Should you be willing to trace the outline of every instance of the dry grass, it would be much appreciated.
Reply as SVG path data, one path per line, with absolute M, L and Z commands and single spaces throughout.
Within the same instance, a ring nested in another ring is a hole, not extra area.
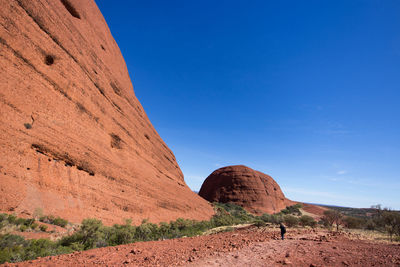
M 349 233 L 351 233 L 354 238 L 357 239 L 363 240 L 380 242 L 385 243 L 400 243 L 399 241 L 395 241 L 391 242 L 387 233 L 385 233 L 378 231 L 373 230 L 355 229 L 345 229 L 342 231 Z
M 0 229 L 0 235 L 3 235 L 11 233 L 18 230 L 20 228 L 16 225 L 12 224 L 8 224 L 6 225 L 1 228 Z

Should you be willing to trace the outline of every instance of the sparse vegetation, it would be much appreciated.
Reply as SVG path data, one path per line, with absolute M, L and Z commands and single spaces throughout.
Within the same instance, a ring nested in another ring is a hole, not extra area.
M 0 214 L 0 230 L 2 230 L 8 228 L 18 230 L 22 231 L 20 232 L 24 232 L 31 229 L 36 229 L 38 225 L 33 218 L 30 219 L 18 218 L 14 215 L 10 214 L 11 215 L 5 214 Z
M 104 226 L 100 220 L 94 219 L 84 219 L 79 229 L 72 234 L 57 241 L 52 241 L 44 239 L 34 240 L 26 240 L 22 237 L 8 234 L 0 235 L 0 263 L 22 261 L 47 256 L 108 246 L 112 246 L 140 241 L 160 240 L 200 235 L 211 230 L 220 228 L 224 231 L 230 231 L 234 229 L 233 225 L 250 224 L 260 227 L 267 225 L 267 223 L 276 224 L 283 222 L 289 227 L 300 225 L 315 227 L 317 222 L 309 215 L 297 216 L 292 215 L 297 213 L 301 206 L 287 207 L 284 212 L 280 212 L 276 214 L 264 214 L 260 216 L 256 216 L 249 213 L 241 207 L 230 203 L 223 204 L 214 202 L 216 213 L 209 221 L 198 221 L 179 218 L 168 223 L 164 222 L 157 224 L 151 223 L 144 219 L 139 226 L 130 225 L 132 221 L 127 219 L 123 225 Z M 343 217 L 339 211 L 327 210 L 321 223 L 325 223 L 329 227 L 342 224 L 349 228 L 365 228 L 372 227 L 388 233 L 391 239 L 400 237 L 400 213 L 387 210 L 379 211 L 376 216 L 367 220 L 349 216 Z M 43 224 L 39 225 L 32 219 L 22 219 L 12 215 L 0 214 L 0 229 L 7 225 L 12 225 L 21 231 L 38 228 L 42 231 L 47 231 L 47 226 Z M 41 216 L 40 221 L 65 227 L 69 223 L 62 218 L 50 216 Z
M 389 237 L 389 240 L 392 241 L 396 239 L 400 240 L 400 212 L 391 210 L 386 208 L 382 210 L 381 205 L 375 205 L 368 209 L 358 209 L 362 211 L 358 211 L 354 208 L 345 208 L 337 207 L 333 210 L 328 210 L 324 212 L 324 216 L 321 221 L 321 223 L 328 227 L 333 227 L 331 226 L 336 223 L 337 231 L 340 224 L 350 229 L 361 229 L 374 231 L 378 231 L 382 233 L 386 233 Z M 344 210 L 346 214 L 354 214 L 351 216 L 345 216 L 338 210 Z M 368 216 L 363 212 L 368 211 Z M 359 214 L 365 214 L 362 216 Z
M 292 215 L 301 216 L 301 212 L 300 210 L 302 207 L 303 206 L 299 203 L 291 206 L 288 206 L 284 209 L 280 211 L 281 214 L 288 215 Z
M 66 227 L 68 223 L 68 221 L 59 217 L 55 217 L 50 215 L 51 216 L 41 216 L 39 219 L 40 222 L 42 222 L 55 225 L 62 227 Z
M 39 226 L 39 229 L 44 232 L 46 232 L 48 228 L 48 226 L 43 224 Z
M 260 226 L 265 223 L 262 219 L 249 213 L 239 206 L 229 203 L 226 204 L 214 203 L 216 214 L 208 221 L 198 221 L 179 218 L 168 223 L 164 222 L 157 224 L 151 223 L 144 219 L 139 226 L 131 226 L 131 220 L 127 220 L 123 225 L 116 224 L 110 227 L 104 226 L 100 220 L 94 219 L 84 219 L 79 229 L 71 235 L 65 237 L 55 242 L 43 239 L 37 240 L 26 240 L 20 236 L 6 235 L 0 236 L 0 244 L 4 244 L 0 247 L 0 263 L 21 261 L 46 256 L 108 246 L 112 246 L 140 241 L 160 240 L 199 235 L 210 229 L 222 226 L 226 226 L 223 231 L 229 231 L 234 229 L 231 226 L 250 222 Z M 0 217 L 0 223 L 5 220 L 9 220 L 18 225 L 26 225 L 30 227 L 34 226 L 34 219 L 27 220 L 18 218 L 13 215 L 2 215 Z M 67 225 L 67 221 L 58 217 L 48 216 L 41 216 L 39 221 L 63 226 Z M 47 226 L 42 224 L 38 227 L 42 231 L 47 231 Z
M 23 261 L 45 256 L 62 254 L 69 253 L 73 252 L 72 248 L 61 246 L 57 243 L 46 239 L 30 240 L 25 240 L 22 236 L 7 234 L 0 237 L 0 263 L 9 262 L 16 262 Z

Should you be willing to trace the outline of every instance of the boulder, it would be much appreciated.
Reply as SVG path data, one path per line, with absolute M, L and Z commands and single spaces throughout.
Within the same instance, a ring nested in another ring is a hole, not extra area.
M 0 0 L 0 150 L 0 211 L 30 216 L 40 213 L 62 217 L 76 223 L 87 217 L 100 218 L 105 224 L 120 223 L 130 217 L 136 224 L 146 217 L 154 222 L 167 221 L 181 217 L 200 220 L 209 218 L 213 213 L 212 207 L 204 200 L 189 189 L 173 154 L 153 127 L 135 94 L 123 57 L 100 11 L 93 0 Z
M 287 204 L 291 204 L 291 201 L 286 199 L 278 184 L 274 180 L 273 178 L 263 173 L 242 165 L 238 165 L 234 166 L 229 166 L 218 169 L 208 176 L 200 188 L 199 195 L 210 202 L 233 203 L 243 207 L 248 211 L 255 214 L 270 213 L 270 214 L 278 212 L 285 208 Z

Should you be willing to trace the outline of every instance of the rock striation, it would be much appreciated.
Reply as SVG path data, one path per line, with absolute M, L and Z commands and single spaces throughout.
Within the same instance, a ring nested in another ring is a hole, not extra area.
M 206 178 L 199 192 L 199 195 L 210 202 L 215 202 L 226 203 L 230 202 L 242 206 L 249 212 L 257 214 L 268 213 L 272 214 L 280 211 L 288 205 L 292 204 L 291 200 L 286 199 L 278 184 L 274 180 L 273 178 L 263 173 L 242 165 L 236 165 L 234 166 L 228 166 L 216 170 Z
M 213 209 L 207 202 L 189 189 L 174 156 L 153 127 L 135 95 L 123 57 L 101 13 L 93 0 L 0 0 L 0 172 L 0 211 L 31 215 L 35 212 L 60 216 L 74 222 L 79 222 L 86 217 L 97 217 L 107 224 L 120 223 L 127 218 L 132 218 L 136 224 L 146 217 L 154 222 L 166 221 L 180 217 L 195 219 L 208 219 L 213 213 Z

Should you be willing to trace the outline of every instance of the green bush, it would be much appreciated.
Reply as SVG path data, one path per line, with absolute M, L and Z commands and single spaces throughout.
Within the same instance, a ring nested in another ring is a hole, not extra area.
M 52 223 L 53 224 L 61 227 L 65 227 L 68 223 L 68 221 L 59 217 L 58 217 L 54 219 Z
M 7 219 L 10 224 L 16 224 L 17 219 L 18 218 L 14 215 L 9 214 Z
M 365 223 L 366 223 L 364 219 L 359 218 L 350 216 L 347 216 L 343 218 L 343 222 L 345 226 L 346 227 L 350 229 L 360 229 L 364 227 Z
M 254 225 L 258 227 L 262 227 L 266 226 L 266 225 L 265 221 L 264 221 L 260 219 L 258 221 L 257 219 L 254 223 Z
M 48 226 L 43 224 L 42 223 L 39 227 L 40 230 L 44 232 L 46 232 L 48 228 Z
M 299 220 L 300 220 L 300 223 L 303 227 L 308 226 L 315 227 L 317 223 L 314 219 L 313 217 L 306 215 L 302 215 L 304 216 L 301 216 Z
M 59 226 L 64 227 L 68 224 L 68 221 L 59 217 L 55 217 L 51 215 L 47 216 L 41 216 L 39 219 L 40 222 L 42 222 Z
M 34 230 L 38 228 L 39 224 L 37 223 L 33 223 L 29 226 L 32 227 L 30 228 Z
M 299 216 L 301 215 L 301 211 L 300 210 L 302 207 L 302 205 L 298 203 L 299 204 L 291 205 L 293 206 L 288 206 L 284 209 L 280 211 L 281 214 L 288 215 L 295 215 Z
M 26 220 L 22 218 L 18 218 L 15 220 L 15 224 L 18 225 L 25 225 L 26 221 Z
M 0 237 L 0 263 L 9 262 L 15 262 L 24 261 L 32 259 L 39 257 L 43 257 L 51 255 L 55 255 L 69 253 L 73 251 L 71 248 L 61 246 L 56 242 L 51 241 L 46 239 L 30 240 L 26 240 L 20 236 L 8 234 Z
M 284 223 L 289 227 L 293 227 L 297 225 L 298 225 L 299 221 L 300 220 L 296 217 L 292 215 L 286 215 L 282 218 L 284 219 Z
M 89 249 L 99 247 L 103 247 L 105 243 L 104 240 L 104 235 L 103 226 L 101 221 L 97 219 L 85 219 L 82 223 L 81 227 L 77 233 L 81 235 L 83 244 L 85 249 Z

